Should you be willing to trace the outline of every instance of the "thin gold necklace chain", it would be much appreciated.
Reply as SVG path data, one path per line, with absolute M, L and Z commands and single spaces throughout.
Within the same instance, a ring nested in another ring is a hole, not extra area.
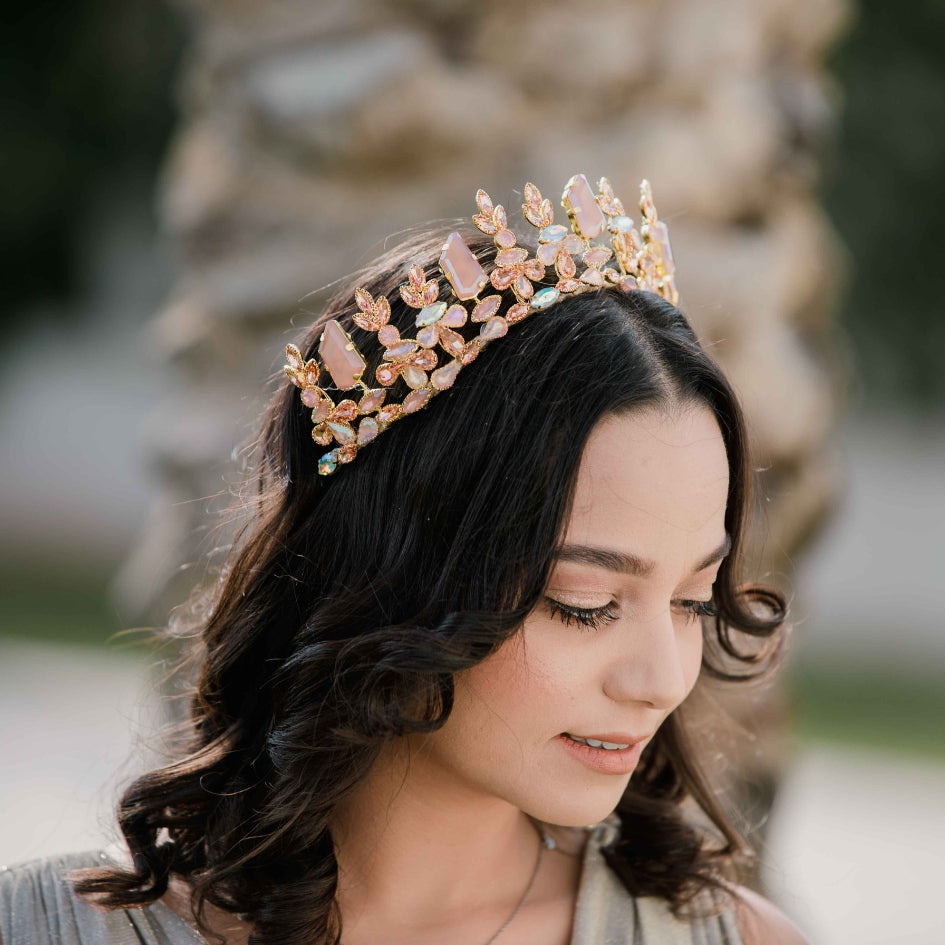
M 540 843 L 538 853 L 533 871 L 528 884 L 522 897 L 511 914 L 500 928 L 484 945 L 492 945 L 515 918 L 524 905 L 533 887 L 537 877 L 545 848 L 554 849 L 555 843 L 553 839 L 542 830 L 539 830 Z
M 507 928 L 519 913 L 531 893 L 537 877 L 545 849 L 554 849 L 556 845 L 554 839 L 543 830 L 539 829 L 540 844 L 534 868 L 527 886 L 520 900 L 511 914 L 499 929 L 490 938 L 484 945 L 492 945 Z

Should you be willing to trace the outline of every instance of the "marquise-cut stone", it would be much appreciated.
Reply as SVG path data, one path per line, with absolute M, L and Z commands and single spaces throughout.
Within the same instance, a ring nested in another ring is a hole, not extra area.
M 377 422 L 374 418 L 366 417 L 359 423 L 357 434 L 357 444 L 362 445 L 369 442 L 375 438 L 379 431 Z
M 417 340 L 423 348 L 431 348 L 436 344 L 439 338 L 439 327 L 436 323 L 422 328 L 417 334 Z
M 587 240 L 596 236 L 603 230 L 605 223 L 605 217 L 598 204 L 595 196 L 585 175 L 579 174 L 572 177 L 566 186 L 562 199 L 564 205 L 578 233 Z
M 287 346 L 287 352 L 286 356 L 289 364 L 293 369 L 298 370 L 303 366 L 302 357 L 295 346 Z
M 415 323 L 417 327 L 422 327 L 430 325 L 439 320 L 447 310 L 447 302 L 438 302 L 427 306 L 420 310 L 416 318 Z
M 454 360 L 432 372 L 430 379 L 432 384 L 439 390 L 445 390 L 452 386 L 461 367 L 462 366 L 459 361 Z
M 567 278 L 559 281 L 556 287 L 560 293 L 569 294 L 567 293 L 572 293 L 578 288 L 580 284 L 576 279 L 571 278 Z
M 412 413 L 417 411 L 425 405 L 431 396 L 431 392 L 429 388 L 424 388 L 412 391 L 405 399 L 402 406 L 405 413 Z
M 427 376 L 425 372 L 419 368 L 409 364 L 403 367 L 402 372 L 402 376 L 409 387 L 416 389 L 423 387 L 427 382 Z
M 567 228 L 560 224 L 555 224 L 546 227 L 541 230 L 539 234 L 539 242 L 543 244 L 548 243 L 554 243 L 563 239 L 568 233 Z
M 476 297 L 488 281 L 485 271 L 457 232 L 449 236 L 439 259 L 439 266 L 450 283 L 457 298 L 467 300 Z
M 377 333 L 378 341 L 386 347 L 390 347 L 398 343 L 400 339 L 399 331 L 396 326 L 388 324 L 382 327 Z
M 508 325 L 505 318 L 501 316 L 495 316 L 483 324 L 480 330 L 480 338 L 484 341 L 491 341 L 506 335 L 508 329 Z
M 364 395 L 358 405 L 358 408 L 361 414 L 365 414 L 373 412 L 382 404 L 386 397 L 387 391 L 383 389 L 375 388 Z
M 523 300 L 530 299 L 534 293 L 534 289 L 528 277 L 523 274 L 517 277 L 514 284 L 514 289 L 519 298 Z
M 338 450 L 332 450 L 321 457 L 318 462 L 318 473 L 321 475 L 329 475 L 333 473 L 337 467 L 338 461 Z
M 491 295 L 479 302 L 473 310 L 470 317 L 472 322 L 483 322 L 496 313 L 501 303 L 502 299 L 500 295 Z
M 384 351 L 384 359 L 390 361 L 398 361 L 411 354 L 417 350 L 417 344 L 411 341 L 404 341 Z
M 344 445 L 355 442 L 355 433 L 351 426 L 346 423 L 333 421 L 328 421 L 327 425 L 338 442 Z
M 523 262 L 528 257 L 528 250 L 520 246 L 515 248 L 501 251 L 496 255 L 495 260 L 496 265 L 500 267 L 506 267 L 515 266 Z
M 319 347 L 319 354 L 337 387 L 342 390 L 347 390 L 356 386 L 366 367 L 366 363 L 345 331 L 337 321 L 331 320 L 325 325 Z
M 303 404 L 307 407 L 312 408 L 316 406 L 321 399 L 321 395 L 317 390 L 309 388 L 302 391 L 300 397 Z
M 558 289 L 551 287 L 542 289 L 535 294 L 531 301 L 531 308 L 542 310 L 548 308 L 558 300 L 560 293 Z
M 513 324 L 525 318 L 530 311 L 528 303 L 519 303 L 510 307 L 506 312 L 504 317 L 509 324 Z M 531 301 L 534 303 L 534 299 Z

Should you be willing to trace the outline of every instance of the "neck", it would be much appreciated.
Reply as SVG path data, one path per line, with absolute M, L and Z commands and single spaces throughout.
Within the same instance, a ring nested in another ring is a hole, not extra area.
M 540 836 L 529 818 L 511 804 L 461 782 L 429 761 L 422 750 L 422 739 L 403 739 L 383 752 L 369 774 L 337 812 L 332 824 L 339 869 L 338 901 L 343 917 L 345 941 L 391 939 L 393 929 L 447 928 L 477 912 L 485 926 L 498 928 L 520 901 L 535 868 Z M 386 930 L 386 935 L 371 934 L 376 930 Z

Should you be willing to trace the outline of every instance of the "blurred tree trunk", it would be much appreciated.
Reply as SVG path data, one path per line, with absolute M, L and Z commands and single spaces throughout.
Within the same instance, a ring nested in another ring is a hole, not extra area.
M 607 177 L 631 204 L 641 177 L 651 178 L 661 216 L 671 224 L 683 309 L 734 381 L 749 415 L 762 482 L 764 578 L 786 585 L 786 570 L 824 521 L 837 485 L 829 443 L 837 419 L 841 369 L 833 325 L 841 254 L 814 196 L 819 150 L 835 118 L 830 84 L 822 69 L 826 51 L 847 20 L 847 0 L 597 0 L 593 3 L 480 0 L 278 0 L 187 0 L 193 42 L 181 80 L 183 113 L 161 194 L 165 223 L 180 253 L 176 292 L 152 324 L 151 342 L 178 378 L 178 395 L 152 418 L 153 455 L 163 488 L 150 523 L 118 583 L 125 600 L 158 621 L 197 581 L 179 562 L 204 560 L 216 542 L 206 512 L 224 504 L 226 461 L 265 398 L 285 342 L 316 312 L 322 295 L 305 296 L 366 262 L 389 234 L 432 218 L 470 215 L 477 187 L 504 199 L 530 179 L 551 195 L 575 172 Z M 758 739 L 736 764 L 735 804 L 760 821 L 768 811 L 784 760 L 782 694 L 771 688 L 749 698 L 719 697 Z

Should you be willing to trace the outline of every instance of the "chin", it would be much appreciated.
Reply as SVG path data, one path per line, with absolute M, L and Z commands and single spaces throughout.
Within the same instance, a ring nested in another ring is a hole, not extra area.
M 533 818 L 548 824 L 564 827 L 583 827 L 598 823 L 608 817 L 616 808 L 629 782 L 629 778 L 620 778 L 619 784 L 609 785 L 572 792 L 563 792 L 555 796 L 546 795 L 533 799 L 526 805 L 520 805 L 522 810 Z

